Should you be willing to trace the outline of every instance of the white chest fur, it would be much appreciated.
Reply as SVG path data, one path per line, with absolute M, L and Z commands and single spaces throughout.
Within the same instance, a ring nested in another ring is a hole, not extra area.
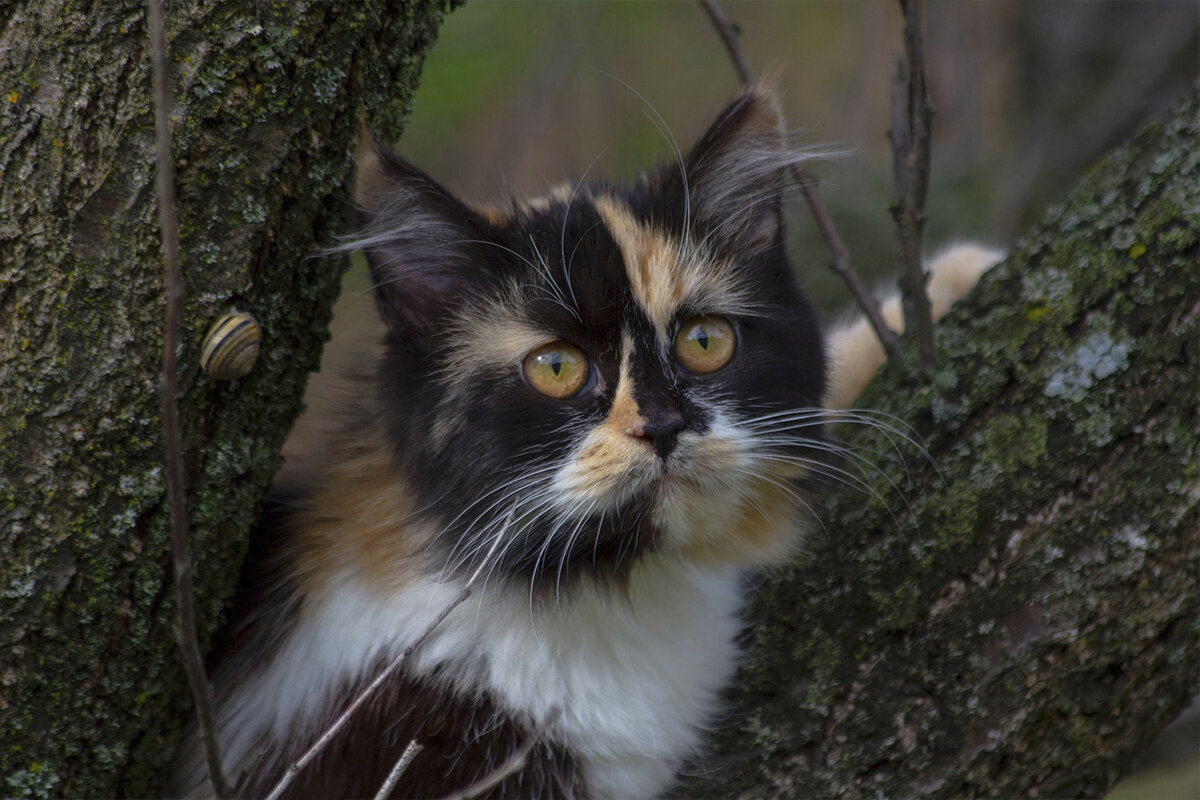
M 410 670 L 425 675 L 438 666 L 460 690 L 486 689 L 503 711 L 529 724 L 538 723 L 557 705 L 562 715 L 547 734 L 566 746 L 583 769 L 590 792 L 601 797 L 649 797 L 665 789 L 682 759 L 698 747 L 701 730 L 716 709 L 717 692 L 733 675 L 742 591 L 740 574 L 736 569 L 705 570 L 673 560 L 649 556 L 636 567 L 625 590 L 590 584 L 578 588 L 556 606 L 533 609 L 526 591 L 485 587 L 456 609 L 414 655 Z M 367 677 L 366 669 L 410 644 L 457 595 L 461 586 L 422 579 L 385 598 L 346 574 L 321 602 L 313 603 L 271 665 L 221 710 L 221 726 L 232 738 L 227 761 L 237 763 L 261 731 L 285 737 L 325 704 L 330 692 L 345 681 Z

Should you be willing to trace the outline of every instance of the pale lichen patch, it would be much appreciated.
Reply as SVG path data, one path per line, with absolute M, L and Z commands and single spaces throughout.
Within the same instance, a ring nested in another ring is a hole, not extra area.
M 1129 346 L 1123 342 L 1114 341 L 1108 333 L 1092 334 L 1072 355 L 1066 363 L 1051 375 L 1044 388 L 1044 395 L 1051 397 L 1060 397 L 1075 403 L 1082 400 L 1096 383 L 1128 367 Z

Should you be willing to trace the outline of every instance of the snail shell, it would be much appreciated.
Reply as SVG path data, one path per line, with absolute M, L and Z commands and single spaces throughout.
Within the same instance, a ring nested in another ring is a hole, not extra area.
M 201 355 L 201 362 L 206 373 L 215 380 L 230 380 L 242 377 L 249 373 L 255 364 L 258 357 L 262 332 L 256 320 L 248 313 L 236 311 L 223 315 L 211 328 L 205 338 Z

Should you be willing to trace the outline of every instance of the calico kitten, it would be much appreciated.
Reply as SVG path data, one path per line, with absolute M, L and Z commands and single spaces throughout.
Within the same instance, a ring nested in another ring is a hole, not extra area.
M 581 183 L 507 208 L 471 209 L 415 167 L 365 142 L 360 152 L 356 196 L 368 222 L 352 246 L 366 251 L 386 332 L 385 349 L 373 378 L 355 398 L 315 482 L 279 504 L 259 573 L 248 582 L 250 610 L 230 638 L 215 678 L 216 705 L 226 770 L 247 796 L 264 795 L 379 669 L 420 635 L 474 575 L 473 591 L 289 788 L 288 797 L 372 797 L 410 740 L 424 745 L 393 796 L 439 797 L 489 774 L 556 708 L 560 711 L 522 769 L 491 791 L 496 796 L 650 797 L 664 790 L 716 711 L 717 692 L 733 674 L 746 568 L 779 561 L 795 550 L 810 519 L 808 503 L 826 458 L 822 397 L 852 398 L 851 386 L 828 387 L 825 346 L 812 309 L 796 284 L 785 252 L 780 203 L 786 167 L 801 157 L 786 149 L 779 109 L 768 92 L 752 88 L 728 107 L 680 163 L 647 174 L 631 187 Z M 195 736 L 182 749 L 175 788 L 186 794 L 208 789 Z M 845 335 L 845 347 L 873 370 L 881 358 L 856 334 Z

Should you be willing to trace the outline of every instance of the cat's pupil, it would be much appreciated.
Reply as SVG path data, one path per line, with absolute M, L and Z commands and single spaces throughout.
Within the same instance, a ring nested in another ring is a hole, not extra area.
M 553 353 L 550 357 L 550 365 L 555 377 L 561 376 L 562 366 L 562 360 L 558 353 Z
M 709 346 L 709 338 L 703 327 L 699 326 L 698 325 L 693 335 L 693 340 L 696 341 L 703 350 L 707 351 Z

